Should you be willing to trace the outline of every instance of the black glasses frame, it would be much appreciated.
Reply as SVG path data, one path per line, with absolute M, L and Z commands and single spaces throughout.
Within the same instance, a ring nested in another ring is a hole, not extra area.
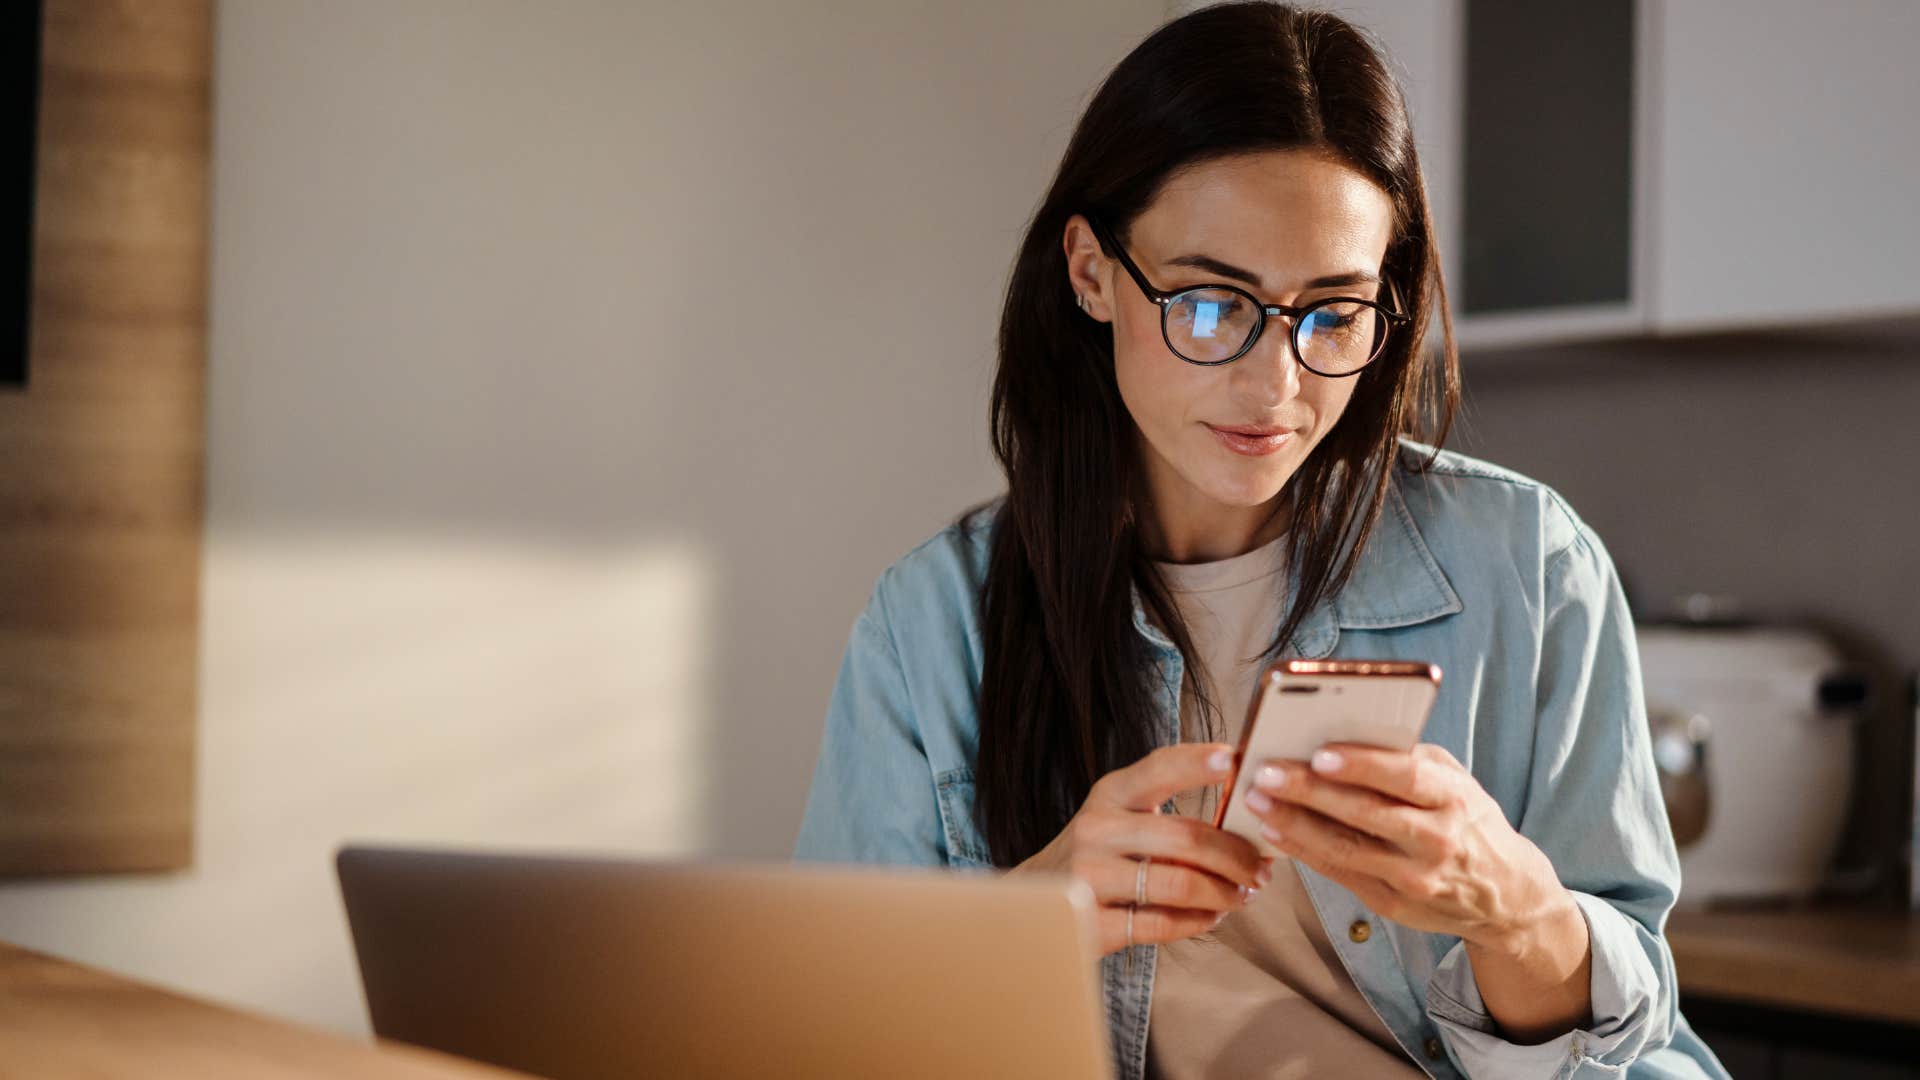
M 1393 306 L 1360 297 L 1338 296 L 1322 298 L 1306 305 L 1292 306 L 1266 303 L 1240 287 L 1223 283 L 1191 286 L 1172 292 L 1161 290 L 1152 285 L 1104 223 L 1090 214 L 1085 214 L 1099 242 L 1113 253 L 1147 298 L 1160 309 L 1163 341 L 1174 355 L 1185 362 L 1199 366 L 1220 366 L 1233 362 L 1250 351 L 1263 335 L 1268 317 L 1281 316 L 1294 320 L 1287 337 L 1289 349 L 1295 361 L 1307 370 L 1327 378 L 1345 378 L 1358 375 L 1383 353 L 1386 340 L 1394 326 L 1405 326 L 1413 320 L 1398 309 L 1398 292 L 1391 281 L 1384 282 L 1392 297 Z M 1239 350 L 1227 358 L 1211 361 L 1196 360 L 1180 352 L 1172 343 L 1167 326 L 1167 315 L 1173 300 L 1187 292 L 1204 291 L 1229 291 L 1243 297 L 1264 315 Z M 1375 309 L 1386 321 L 1379 347 L 1366 362 L 1350 371 L 1339 373 L 1323 372 L 1305 363 L 1297 336 L 1306 315 L 1318 308 L 1337 303 L 1346 304 L 1359 303 Z

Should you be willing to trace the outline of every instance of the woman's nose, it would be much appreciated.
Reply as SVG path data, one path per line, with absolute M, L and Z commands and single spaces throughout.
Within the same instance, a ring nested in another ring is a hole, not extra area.
M 1269 410 L 1298 395 L 1300 388 L 1300 365 L 1296 362 L 1291 345 L 1292 324 L 1286 316 L 1276 316 L 1271 319 L 1251 349 L 1231 365 L 1237 378 L 1246 384 L 1243 391 L 1248 399 Z

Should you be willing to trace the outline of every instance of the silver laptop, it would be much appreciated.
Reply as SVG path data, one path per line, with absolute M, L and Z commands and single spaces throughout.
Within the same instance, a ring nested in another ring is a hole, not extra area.
M 774 862 L 676 861 L 348 846 L 337 852 L 336 864 L 374 1030 L 378 1035 L 558 1080 L 647 1077 L 1043 1077 L 1053 1080 L 1105 1080 L 1111 1076 L 1106 1030 L 1097 994 L 1092 895 L 1081 882 L 901 868 Z

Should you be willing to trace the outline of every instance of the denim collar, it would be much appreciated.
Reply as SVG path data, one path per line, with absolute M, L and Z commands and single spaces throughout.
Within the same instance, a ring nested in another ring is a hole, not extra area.
M 1289 644 L 1301 659 L 1319 659 L 1332 654 L 1341 629 L 1372 630 L 1413 625 L 1462 611 L 1462 602 L 1416 526 L 1399 484 L 1391 482 L 1376 529 L 1360 553 L 1348 583 L 1337 595 L 1323 600 L 1298 627 Z M 1149 622 L 1138 585 L 1131 588 L 1135 629 L 1164 653 L 1177 651 L 1169 638 Z M 1288 567 L 1288 603 L 1290 607 L 1299 588 L 1298 567 Z

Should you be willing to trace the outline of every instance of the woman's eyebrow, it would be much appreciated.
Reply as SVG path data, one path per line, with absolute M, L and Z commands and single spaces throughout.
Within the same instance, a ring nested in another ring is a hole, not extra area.
M 1167 265 L 1197 268 L 1214 274 L 1248 283 L 1257 288 L 1265 288 L 1258 274 L 1203 254 L 1190 254 L 1168 260 Z M 1380 278 L 1375 274 L 1364 271 L 1350 271 L 1314 278 L 1302 287 L 1307 290 L 1336 286 L 1380 283 Z

